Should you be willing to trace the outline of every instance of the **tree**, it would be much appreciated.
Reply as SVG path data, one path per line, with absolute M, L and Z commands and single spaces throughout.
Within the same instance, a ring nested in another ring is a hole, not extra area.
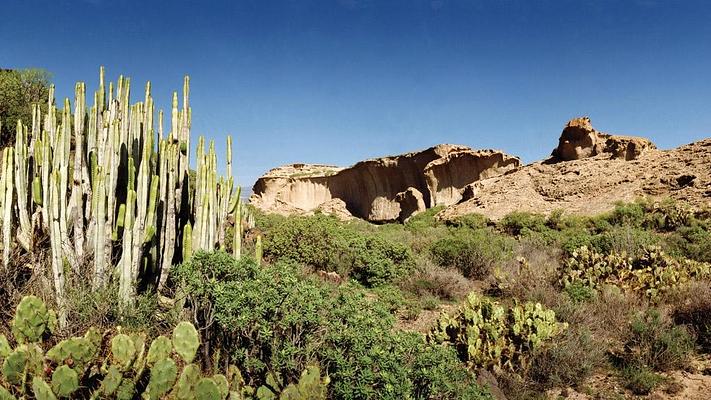
M 0 147 L 14 144 L 15 132 L 17 120 L 21 119 L 27 125 L 31 125 L 32 121 L 31 106 L 36 103 L 40 104 L 42 111 L 46 110 L 51 74 L 43 69 L 32 68 L 30 69 L 14 70 L 0 69 L 0 121 L 2 125 L 0 129 Z

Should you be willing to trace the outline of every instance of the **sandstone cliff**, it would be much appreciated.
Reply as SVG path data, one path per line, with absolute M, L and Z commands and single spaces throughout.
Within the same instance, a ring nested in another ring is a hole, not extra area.
M 475 151 L 465 146 L 451 145 L 439 145 L 422 151 L 362 161 L 348 168 L 320 165 L 294 164 L 273 169 L 259 179 L 254 185 L 250 203 L 261 210 L 285 214 L 300 213 L 309 213 L 319 209 L 325 212 L 335 212 L 342 218 L 346 217 L 346 210 L 352 215 L 374 222 L 402 221 L 422 210 L 439 205 L 449 206 L 461 201 L 468 185 L 478 180 L 493 177 L 514 170 L 520 166 L 519 159 L 498 151 L 488 150 Z

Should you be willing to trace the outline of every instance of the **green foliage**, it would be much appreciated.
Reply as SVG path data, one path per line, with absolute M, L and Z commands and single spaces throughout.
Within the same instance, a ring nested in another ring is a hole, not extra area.
M 674 325 L 671 320 L 665 316 L 657 309 L 650 309 L 635 316 L 630 324 L 630 328 L 625 347 L 630 350 L 625 356 L 625 365 L 651 368 L 656 371 L 666 371 L 686 367 L 691 353 L 694 347 L 693 339 L 684 327 Z
M 535 214 L 523 212 L 514 212 L 504 216 L 498 224 L 499 228 L 510 235 L 517 236 L 529 234 L 532 232 L 542 232 L 549 230 L 545 216 L 539 214 Z
M 337 272 L 342 276 L 350 276 L 367 286 L 374 286 L 395 281 L 411 270 L 414 264 L 411 252 L 406 246 L 386 239 L 374 232 L 365 232 L 343 223 L 332 217 L 318 215 L 311 217 L 292 217 L 273 227 L 265 237 L 264 244 L 264 256 L 272 260 L 287 260 L 308 265 L 318 270 L 333 271 Z
M 51 76 L 47 71 L 40 69 L 25 69 L 21 70 L 0 70 L 0 148 L 6 146 L 14 144 L 15 132 L 15 126 L 19 118 L 27 125 L 32 123 L 32 104 L 39 104 L 45 111 L 49 93 L 50 80 Z
M 565 292 L 573 302 L 578 303 L 588 301 L 592 299 L 596 296 L 596 290 L 587 285 L 586 285 L 581 282 L 574 282 L 564 287 Z
M 442 267 L 457 269 L 466 277 L 479 279 L 488 275 L 495 264 L 510 257 L 513 247 L 512 240 L 487 229 L 474 230 L 464 229 L 455 229 L 451 235 L 434 242 L 430 248 L 431 255 L 436 264 Z
M 495 366 L 512 371 L 527 367 L 530 361 L 530 354 L 551 338 L 559 334 L 567 328 L 567 324 L 557 322 L 553 311 L 546 309 L 537 303 L 514 304 L 510 307 L 505 307 L 486 297 L 471 293 L 456 313 L 443 315 L 438 321 L 437 325 L 428 336 L 430 342 L 453 345 L 457 350 L 460 359 L 473 368 L 489 368 Z
M 642 367 L 629 367 L 623 370 L 622 375 L 627 388 L 637 395 L 647 395 L 655 388 L 665 381 L 664 377 L 654 372 L 648 368 Z
M 30 342 L 39 342 L 44 334 L 54 330 L 56 326 L 56 314 L 48 310 L 43 302 L 35 296 L 25 296 L 18 305 L 12 327 L 13 333 L 17 341 L 21 343 Z
M 207 339 L 207 343 L 228 350 L 222 354 L 240 365 L 239 375 L 262 396 L 275 395 L 271 389 L 285 388 L 300 381 L 302 372 L 314 363 L 321 365 L 330 380 L 327 397 L 337 399 L 383 398 L 387 399 L 420 398 L 417 393 L 435 393 L 431 398 L 458 398 L 458 394 L 478 389 L 477 385 L 467 377 L 457 358 L 449 358 L 450 365 L 440 367 L 460 371 L 459 375 L 446 382 L 439 382 L 430 389 L 418 386 L 431 384 L 423 379 L 415 382 L 417 361 L 421 352 L 446 350 L 428 350 L 422 335 L 393 332 L 394 319 L 389 307 L 359 285 L 343 285 L 336 287 L 302 277 L 293 265 L 279 261 L 263 269 L 247 258 L 235 260 L 223 253 L 197 253 L 189 261 L 174 268 L 172 278 L 181 288 Z M 377 290 L 385 296 L 397 297 L 396 288 Z M 457 395 L 436 397 L 446 387 Z M 446 375 L 436 379 L 447 380 Z
M 653 299 L 693 279 L 708 277 L 711 273 L 711 265 L 686 259 L 679 261 L 666 255 L 659 247 L 651 246 L 642 248 L 640 256 L 634 258 L 628 257 L 625 253 L 619 254 L 615 253 L 605 255 L 583 247 L 574 252 L 565 262 L 561 272 L 560 282 L 564 288 L 573 284 L 585 285 L 591 288 L 598 288 L 604 285 L 612 285 L 641 294 Z
M 196 364 L 184 364 L 194 358 L 200 343 L 196 328 L 187 322 L 182 322 L 173 329 L 173 341 L 163 336 L 155 338 L 147 355 L 145 351 L 145 335 L 141 333 L 130 334 L 118 333 L 108 342 L 108 349 L 102 348 L 105 343 L 102 336 L 93 328 L 89 329 L 83 337 L 70 338 L 60 342 L 45 354 L 37 343 L 21 344 L 13 350 L 4 336 L 0 340 L 0 354 L 3 364 L 0 380 L 0 399 L 26 398 L 25 394 L 33 393 L 35 399 L 80 398 L 132 399 L 140 397 L 148 399 L 161 399 L 167 397 L 179 399 L 233 399 L 256 400 L 252 395 L 255 389 L 245 385 L 236 366 L 230 365 L 227 375 L 216 374 L 211 377 L 204 376 Z M 278 385 L 272 388 L 278 398 L 317 398 L 309 396 L 327 391 L 329 377 L 320 377 L 320 371 L 316 366 L 304 371 L 302 378 L 290 389 L 291 397 Z M 52 313 L 43 305 L 25 297 L 18 307 L 26 313 L 30 303 L 33 309 Z M 293 397 L 294 393 L 307 395 L 307 397 Z M 151 369 L 144 368 L 150 358 Z M 172 353 L 181 356 L 174 359 Z

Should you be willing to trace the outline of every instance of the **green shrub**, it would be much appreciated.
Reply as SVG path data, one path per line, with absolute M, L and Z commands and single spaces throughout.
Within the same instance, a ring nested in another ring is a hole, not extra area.
M 591 237 L 590 242 L 590 247 L 603 254 L 617 253 L 619 254 L 624 253 L 630 256 L 637 256 L 643 252 L 645 247 L 658 245 L 660 241 L 658 237 L 651 232 L 637 227 L 625 226 L 614 227 L 603 233 Z
M 711 230 L 700 225 L 696 225 L 688 227 L 683 227 L 672 233 L 666 240 L 671 252 L 682 257 L 691 259 L 702 262 L 707 262 L 711 263 Z
M 449 225 L 456 227 L 474 229 L 474 230 L 486 228 L 491 222 L 488 218 L 480 214 L 473 213 L 457 217 L 453 220 L 448 222 Z
M 483 230 L 454 229 L 451 236 L 439 240 L 431 245 L 430 252 L 435 263 L 441 267 L 458 269 L 465 277 L 478 279 L 487 276 L 495 264 L 504 260 L 511 256 L 513 243 L 511 239 L 496 234 L 492 231 L 487 229 Z
M 613 225 L 622 226 L 622 225 L 641 226 L 644 220 L 645 214 L 645 210 L 643 205 L 639 203 L 628 203 L 618 202 L 613 210 L 606 219 Z
M 623 370 L 622 375 L 626 387 L 637 395 L 647 395 L 654 389 L 667 380 L 662 376 L 645 367 L 629 367 Z
M 264 255 L 273 261 L 286 260 L 305 264 L 319 270 L 334 271 L 343 276 L 350 276 L 367 286 L 375 286 L 395 281 L 411 270 L 415 263 L 410 250 L 405 245 L 386 239 L 375 232 L 364 232 L 341 222 L 334 218 L 322 215 L 317 215 L 312 217 L 291 217 L 283 220 L 281 224 L 275 226 L 265 235 L 264 246 Z
M 547 225 L 546 217 L 542 215 L 524 212 L 512 212 L 500 220 L 497 226 L 505 232 L 511 235 L 516 236 L 528 234 L 532 232 L 544 232 L 550 229 Z
M 711 284 L 707 281 L 703 282 L 699 282 L 686 289 L 684 298 L 679 301 L 673 313 L 674 322 L 686 326 L 691 330 L 695 337 L 697 342 L 705 352 L 711 352 Z
M 675 325 L 668 317 L 656 309 L 650 309 L 635 316 L 630 324 L 630 330 L 625 346 L 629 351 L 625 356 L 625 364 L 628 366 L 650 368 L 656 371 L 666 371 L 683 368 L 688 365 L 689 357 L 694 347 L 693 339 L 684 327 Z
M 530 355 L 550 339 L 558 335 L 567 328 L 567 324 L 557 322 L 554 311 L 545 309 L 538 303 L 515 304 L 510 307 L 505 307 L 490 299 L 471 293 L 455 313 L 443 315 L 428 336 L 429 342 L 450 345 L 456 349 L 460 359 L 473 368 L 489 368 L 494 366 L 512 371 L 525 370 L 530 362 Z
M 383 303 L 378 297 L 356 285 L 329 286 L 300 276 L 296 266 L 280 261 L 267 267 L 260 267 L 252 260 L 244 258 L 238 261 L 223 253 L 197 253 L 188 262 L 174 268 L 172 278 L 186 295 L 187 304 L 199 323 L 204 340 L 209 342 L 213 359 L 215 351 L 222 360 L 238 360 L 245 382 L 256 387 L 274 379 L 281 386 L 298 381 L 301 371 L 312 362 L 321 365 L 330 378 L 329 398 L 340 399 L 382 398 L 387 399 L 418 398 L 415 393 L 426 393 L 430 398 L 456 398 L 467 391 L 479 390 L 457 359 L 449 356 L 449 364 L 429 368 L 446 368 L 452 372 L 450 381 L 442 374 L 435 383 L 416 379 L 420 370 L 414 370 L 420 357 L 429 351 L 421 334 L 417 341 L 406 334 L 393 331 L 394 319 L 391 314 L 392 304 Z M 396 289 L 381 289 L 378 293 L 395 298 Z M 458 388 L 457 394 L 449 397 L 445 388 Z
M 585 302 L 595 298 L 596 294 L 597 294 L 596 290 L 580 282 L 575 282 L 564 287 L 564 291 L 572 301 L 576 303 Z

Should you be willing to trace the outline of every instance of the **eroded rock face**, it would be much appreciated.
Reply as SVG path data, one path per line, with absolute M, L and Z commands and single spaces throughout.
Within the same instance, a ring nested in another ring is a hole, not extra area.
M 350 214 L 374 222 L 403 221 L 418 212 L 436 205 L 452 205 L 460 201 L 467 185 L 475 181 L 514 170 L 520 166 L 519 159 L 494 150 L 475 151 L 465 146 L 451 145 L 439 145 L 422 151 L 362 161 L 348 168 L 340 168 L 331 166 L 296 164 L 272 169 L 255 183 L 250 202 L 261 210 L 285 214 L 309 213 L 334 199 L 341 199 Z
M 571 119 L 566 125 L 559 140 L 559 144 L 552 154 L 552 161 L 567 161 L 578 160 L 603 154 L 609 154 L 611 158 L 617 159 L 632 160 L 637 158 L 647 150 L 657 148 L 650 140 L 640 137 L 613 135 L 600 132 L 593 128 L 589 116 Z

